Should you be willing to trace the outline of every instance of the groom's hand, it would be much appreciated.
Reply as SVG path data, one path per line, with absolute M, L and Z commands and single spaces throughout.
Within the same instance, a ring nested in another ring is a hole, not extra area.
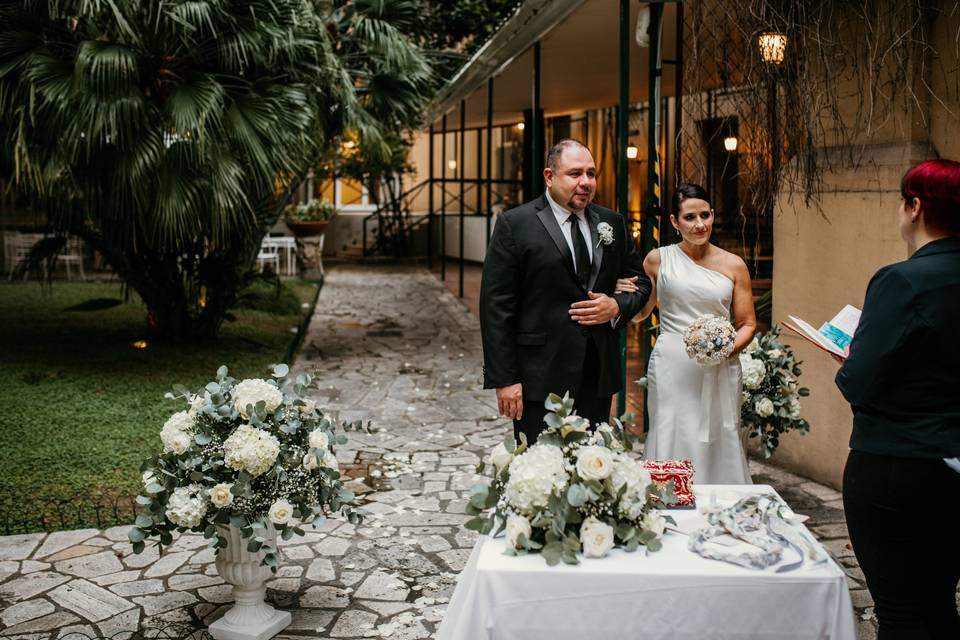
M 620 315 L 620 308 L 616 300 L 604 294 L 590 291 L 588 295 L 589 300 L 577 302 L 572 304 L 569 312 L 572 319 L 582 325 L 599 325 L 610 321 Z
M 521 419 L 523 407 L 522 392 L 522 385 L 518 383 L 504 387 L 496 388 L 496 393 L 499 413 L 504 416 L 516 420 Z

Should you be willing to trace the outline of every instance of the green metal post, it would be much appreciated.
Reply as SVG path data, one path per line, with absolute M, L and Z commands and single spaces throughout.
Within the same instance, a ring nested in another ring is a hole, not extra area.
M 446 265 L 445 245 L 446 233 L 445 222 L 446 224 L 446 197 L 447 193 L 446 188 L 447 162 L 446 156 L 447 128 L 447 116 L 445 113 L 442 118 L 441 165 L 441 211 L 440 248 L 439 258 L 441 265 L 441 281 L 445 283 Z
M 544 151 L 539 144 L 544 132 L 540 131 L 541 87 L 541 45 L 539 41 L 534 44 L 533 55 L 533 115 L 531 120 L 532 136 L 531 152 L 532 158 L 530 164 L 533 174 L 528 182 L 533 192 L 527 198 L 532 199 L 535 193 L 538 194 L 542 184 L 542 177 L 544 158 Z
M 487 126 L 486 155 L 486 173 L 487 177 L 486 194 L 487 207 L 486 208 L 486 229 L 485 246 L 488 246 L 491 233 L 492 205 L 492 188 L 493 184 L 492 167 L 492 143 L 493 121 L 493 77 L 488 78 L 487 91 Z
M 458 294 L 461 299 L 464 294 L 464 254 L 465 236 L 464 231 L 465 219 L 465 175 L 464 171 L 465 165 L 465 99 L 461 99 L 460 108 L 460 120 L 458 174 L 460 181 L 459 231 L 459 258 L 458 265 L 459 271 L 458 275 L 459 281 Z
M 644 256 L 651 250 L 659 245 L 659 222 L 662 208 L 661 204 L 659 154 L 659 143 L 661 135 L 661 87 L 662 65 L 661 39 L 663 15 L 663 4 L 659 2 L 650 2 L 650 40 L 648 74 L 648 111 L 647 188 L 646 209 L 642 225 L 643 252 Z M 647 363 L 656 337 L 658 310 L 655 309 L 645 324 L 641 344 L 641 355 Z M 644 430 L 649 429 L 649 415 L 647 407 L 647 394 L 645 389 L 644 394 Z
M 432 269 L 433 260 L 434 238 L 434 151 L 434 126 L 432 123 L 429 128 L 429 134 L 428 189 L 427 253 L 428 270 Z
M 629 116 L 629 45 L 631 33 L 629 24 L 630 10 L 630 0 L 620 0 L 619 17 L 619 97 L 617 125 L 617 164 L 616 183 L 617 207 L 621 215 L 629 218 L 629 199 L 628 168 L 626 150 L 628 144 Z M 618 329 L 619 336 L 621 389 L 617 396 L 617 416 L 623 415 L 626 410 L 626 368 L 627 342 L 625 326 Z M 630 225 L 626 223 L 625 227 L 629 230 Z

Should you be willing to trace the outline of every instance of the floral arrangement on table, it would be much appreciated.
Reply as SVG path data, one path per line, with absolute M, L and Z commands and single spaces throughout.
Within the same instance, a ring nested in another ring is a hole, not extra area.
M 618 420 L 598 425 L 595 431 L 589 432 L 589 421 L 573 413 L 574 400 L 567 395 L 562 398 L 552 393 L 545 402 L 547 428 L 529 448 L 524 437 L 518 445 L 511 434 L 493 449 L 489 457 L 493 470 L 493 480 L 477 483 L 472 489 L 467 511 L 474 516 L 465 526 L 484 534 L 505 532 L 508 554 L 517 555 L 538 551 L 551 567 L 557 563 L 578 564 L 578 553 L 593 558 L 603 557 L 616 545 L 632 552 L 642 545 L 650 552 L 661 548 L 660 538 L 672 518 L 661 516 L 653 507 L 654 499 L 668 505 L 673 503 L 672 486 L 658 487 L 641 461 L 630 455 L 632 440 Z
M 736 330 L 727 318 L 714 315 L 704 315 L 693 321 L 684 333 L 683 339 L 687 355 L 702 366 L 713 366 L 721 363 L 731 356 L 733 352 Z
M 354 494 L 343 487 L 333 446 L 346 443 L 346 435 L 337 432 L 336 422 L 317 409 L 314 401 L 304 396 L 314 383 L 305 372 L 290 380 L 287 364 L 273 365 L 272 379 L 246 379 L 238 382 L 229 377 L 227 367 L 220 367 L 214 381 L 195 394 L 178 384 L 164 397 L 184 400 L 188 407 L 171 415 L 160 432 L 163 449 L 142 464 L 144 494 L 135 499 L 143 508 L 128 536 L 136 553 L 143 552 L 147 538 L 158 537 L 161 545 L 171 545 L 173 530 L 202 532 L 216 551 L 227 546 L 224 528 L 237 527 L 250 552 L 264 551 L 263 563 L 276 572 L 278 565 L 271 528 L 285 540 L 304 533 L 301 524 L 321 525 L 329 512 L 339 512 L 354 524 L 360 521 L 360 514 L 353 507 Z M 342 424 L 343 431 L 363 428 L 359 422 Z
M 321 199 L 314 199 L 307 203 L 288 204 L 284 209 L 285 219 L 296 222 L 304 222 L 327 221 L 333 218 L 337 212 L 335 205 L 327 200 Z
M 777 448 L 781 434 L 794 430 L 803 433 L 809 432 L 809 423 L 801 417 L 801 397 L 809 396 L 809 389 L 799 386 L 798 381 L 801 371 L 791 348 L 779 341 L 780 328 L 776 326 L 767 333 L 758 335 L 739 355 L 742 370 L 743 390 L 741 409 L 741 429 L 749 429 L 749 437 L 759 437 L 764 456 L 769 458 Z

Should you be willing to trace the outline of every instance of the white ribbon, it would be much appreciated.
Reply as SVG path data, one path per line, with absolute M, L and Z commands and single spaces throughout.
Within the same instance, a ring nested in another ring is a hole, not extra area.
M 736 433 L 736 419 L 732 397 L 730 363 L 724 362 L 705 369 L 701 393 L 699 439 L 700 443 L 711 443 L 711 413 L 714 389 L 719 386 L 719 397 L 722 423 L 722 427 Z

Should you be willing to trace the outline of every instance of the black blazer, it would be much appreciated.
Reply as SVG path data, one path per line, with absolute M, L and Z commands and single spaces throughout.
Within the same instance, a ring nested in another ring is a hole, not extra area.
M 570 304 L 588 299 L 587 292 L 575 275 L 571 252 L 545 195 L 498 216 L 484 263 L 480 297 L 480 318 L 484 357 L 484 388 L 497 388 L 521 382 L 525 399 L 542 402 L 549 393 L 576 393 L 580 386 L 587 340 L 594 340 L 600 360 L 599 396 L 609 396 L 620 390 L 619 336 L 609 323 L 587 327 L 578 324 L 569 317 Z M 588 286 L 591 291 L 614 296 L 620 307 L 619 327 L 623 327 L 642 308 L 650 294 L 651 287 L 622 216 L 610 210 L 591 204 L 587 209 L 593 252 L 592 270 Z M 616 278 L 638 276 L 639 292 L 613 295 Z M 609 246 L 599 242 L 597 227 L 602 221 L 612 226 L 614 239 Z
M 878 271 L 869 284 L 860 322 L 853 339 L 848 358 L 836 376 L 836 383 L 854 410 L 854 425 L 850 445 L 852 449 L 881 455 L 929 458 L 960 456 L 960 238 L 950 237 L 931 242 L 916 251 L 910 259 L 887 266 Z

